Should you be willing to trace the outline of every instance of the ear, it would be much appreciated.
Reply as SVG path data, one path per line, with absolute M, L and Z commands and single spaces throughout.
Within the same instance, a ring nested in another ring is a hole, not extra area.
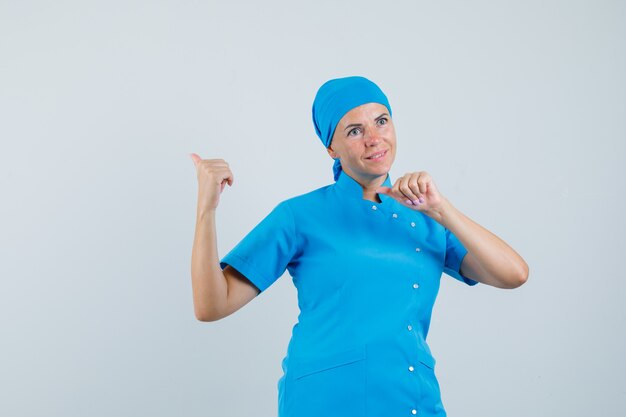
M 328 153 L 331 157 L 331 158 L 335 159 L 339 158 L 339 155 L 333 150 L 331 146 L 330 146 L 326 148 Z

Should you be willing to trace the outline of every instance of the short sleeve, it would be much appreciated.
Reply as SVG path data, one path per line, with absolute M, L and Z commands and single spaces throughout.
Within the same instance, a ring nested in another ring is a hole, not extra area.
M 460 274 L 460 269 L 463 258 L 467 254 L 467 250 L 456 236 L 445 227 L 446 243 L 446 250 L 444 268 L 444 272 L 456 279 L 469 285 L 476 285 L 478 282 Z
M 249 280 L 262 292 L 275 282 L 285 271 L 295 252 L 295 226 L 292 212 L 286 202 L 281 202 L 258 224 L 221 260 L 220 265 L 223 270 L 229 264 L 241 273 Z

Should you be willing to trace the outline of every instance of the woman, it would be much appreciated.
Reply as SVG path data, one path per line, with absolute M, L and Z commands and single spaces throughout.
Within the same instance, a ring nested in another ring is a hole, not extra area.
M 363 77 L 346 77 L 328 81 L 318 89 L 313 105 L 313 120 L 316 132 L 334 161 L 335 183 L 282 202 L 220 261 L 216 250 L 215 213 L 223 187 L 233 184 L 233 174 L 224 160 L 204 160 L 192 153 L 199 180 L 198 214 L 192 257 L 192 279 L 196 317 L 202 321 L 214 321 L 233 313 L 271 285 L 287 268 L 298 291 L 299 316 L 282 365 L 284 373 L 278 382 L 279 417 L 332 416 L 446 416 L 434 370 L 435 361 L 426 342 L 432 310 L 443 272 L 469 285 L 481 283 L 502 288 L 515 288 L 525 283 L 529 269 L 524 260 L 503 241 L 458 211 L 439 191 L 429 174 L 423 171 L 407 173 L 392 183 L 388 173 L 395 158 L 396 140 L 391 108 L 385 95 L 376 84 Z

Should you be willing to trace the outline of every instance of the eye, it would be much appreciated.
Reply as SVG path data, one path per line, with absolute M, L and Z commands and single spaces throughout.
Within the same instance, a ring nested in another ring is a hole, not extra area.
M 360 132 L 360 128 L 355 128 L 353 129 L 348 132 L 348 136 L 354 136 L 353 133 L 354 132 Z
M 382 118 L 378 120 L 379 124 L 383 125 L 387 124 L 387 120 L 388 122 L 387 118 Z

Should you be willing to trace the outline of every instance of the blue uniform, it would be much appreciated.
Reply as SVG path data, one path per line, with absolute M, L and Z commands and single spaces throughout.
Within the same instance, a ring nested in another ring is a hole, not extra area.
M 380 194 L 381 203 L 364 200 L 362 186 L 342 171 L 335 183 L 282 202 L 221 260 L 222 269 L 228 264 L 238 270 L 263 292 L 288 269 L 297 289 L 300 312 L 282 366 L 284 373 L 278 382 L 279 417 L 361 417 L 446 416 L 434 370 L 435 361 L 426 342 L 433 305 L 439 288 L 442 272 L 470 285 L 478 283 L 461 275 L 459 271 L 462 260 L 467 251 L 458 239 L 448 230 L 426 215 L 403 206 L 390 197 Z M 391 186 L 389 175 L 383 185 Z

